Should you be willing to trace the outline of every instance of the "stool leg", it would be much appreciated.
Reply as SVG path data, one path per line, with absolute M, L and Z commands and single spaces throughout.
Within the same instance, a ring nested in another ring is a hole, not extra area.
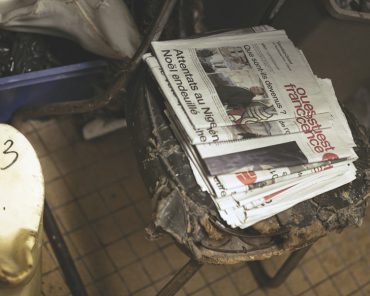
M 264 288 L 273 287 L 277 287 L 281 285 L 295 268 L 307 252 L 310 249 L 311 245 L 309 246 L 293 252 L 286 260 L 274 276 L 269 276 L 260 261 L 255 261 L 247 262 L 255 279 L 260 287 Z
M 85 289 L 79 274 L 75 266 L 72 258 L 70 254 L 54 217 L 45 199 L 44 220 L 44 227 L 55 255 L 62 270 L 66 283 L 70 290 L 73 296 L 87 296 Z
M 195 260 L 191 259 L 190 259 L 187 264 L 182 267 L 172 278 L 161 290 L 157 295 L 158 296 L 172 296 L 176 294 L 191 278 L 202 266 L 203 264 Z

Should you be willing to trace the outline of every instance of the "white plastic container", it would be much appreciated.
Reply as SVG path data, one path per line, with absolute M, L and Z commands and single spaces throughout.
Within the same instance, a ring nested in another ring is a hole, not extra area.
M 26 138 L 10 125 L 0 124 L 0 296 L 41 296 L 41 269 L 42 223 L 42 216 L 44 201 L 44 182 L 40 164 L 33 148 Z

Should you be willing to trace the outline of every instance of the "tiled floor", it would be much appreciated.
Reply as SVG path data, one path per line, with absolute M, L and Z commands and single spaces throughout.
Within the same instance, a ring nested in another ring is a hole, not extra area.
M 152 242 L 146 240 L 144 228 L 150 220 L 151 210 L 150 200 L 138 172 L 133 151 L 127 130 L 121 130 L 98 139 L 87 142 L 82 140 L 79 129 L 73 125 L 69 118 L 57 120 L 27 122 L 22 129 L 34 146 L 40 158 L 45 177 L 47 199 L 57 219 L 79 271 L 90 295 L 114 296 L 125 295 L 154 295 L 176 270 L 188 260 L 177 248 L 169 237 Z M 368 215 L 362 227 L 357 229 L 348 229 L 340 234 L 333 234 L 317 242 L 286 282 L 279 289 L 263 290 L 258 288 L 248 268 L 242 264 L 231 266 L 206 266 L 176 295 L 255 295 L 370 295 L 370 220 Z M 43 252 L 43 296 L 57 296 L 70 295 L 64 282 L 49 243 L 45 237 Z M 277 258 L 265 262 L 267 267 L 272 271 L 283 258 Z

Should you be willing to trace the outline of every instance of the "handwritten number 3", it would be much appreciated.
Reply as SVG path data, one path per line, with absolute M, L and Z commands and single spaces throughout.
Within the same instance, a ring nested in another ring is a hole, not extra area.
M 12 166 L 17 160 L 19 156 L 18 152 L 10 150 L 14 143 L 12 140 L 7 140 L 4 144 L 4 146 L 8 145 L 8 146 L 3 152 L 4 155 L 8 155 L 13 154 L 13 158 L 14 157 L 11 163 L 8 165 L 2 168 L 1 169 L 1 170 L 5 170 Z

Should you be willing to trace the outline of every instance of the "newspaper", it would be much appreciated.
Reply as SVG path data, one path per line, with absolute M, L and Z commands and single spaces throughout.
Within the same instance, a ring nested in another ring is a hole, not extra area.
M 338 162 L 345 161 L 345 159 L 335 159 L 331 160 L 308 164 L 289 167 L 285 167 L 267 170 L 253 171 L 248 171 L 235 174 L 225 175 L 221 175 L 217 176 L 218 180 L 224 188 L 232 189 L 244 186 L 255 187 L 261 187 L 258 184 L 264 183 L 266 181 L 275 180 L 287 177 L 293 175 L 299 177 L 309 172 L 315 173 L 324 170 L 328 168 L 334 163 Z
M 346 119 L 339 105 L 330 80 L 317 78 L 312 71 L 303 53 L 294 46 L 284 32 L 268 27 L 256 27 L 251 29 L 242 30 L 194 39 L 154 42 L 152 44 L 155 56 L 148 54 L 144 57 L 165 98 L 166 114 L 176 137 L 187 155 L 196 180 L 203 191 L 207 191 L 213 199 L 222 218 L 232 227 L 244 228 L 287 209 L 302 201 L 352 181 L 356 175 L 356 169 L 352 163 L 357 157 L 353 149 L 355 145 Z
M 211 175 L 217 175 L 259 170 L 299 165 L 323 161 L 331 159 L 346 158 L 354 160 L 358 158 L 352 148 L 355 144 L 344 116 L 337 102 L 334 102 L 335 96 L 333 96 L 332 86 L 329 80 L 319 80 L 319 83 L 322 87 L 328 104 L 336 114 L 333 120 L 333 128 L 323 130 L 319 127 L 321 123 L 314 120 L 312 128 L 307 127 L 306 132 L 273 137 L 273 142 L 271 137 L 238 141 L 231 143 L 225 142 L 197 145 L 196 147 L 208 170 Z M 308 126 L 308 118 L 306 123 L 302 124 Z
M 278 194 L 264 204 L 246 211 L 244 207 L 229 208 L 229 209 L 219 211 L 221 216 L 230 226 L 235 227 L 245 228 L 259 221 L 266 219 L 295 205 L 305 200 L 309 199 L 318 195 L 336 188 L 352 181 L 355 179 L 355 168 L 352 163 L 350 167 L 333 173 L 324 177 L 322 177 L 315 183 L 313 179 L 311 182 L 305 182 L 284 191 Z
M 217 203 L 220 209 L 224 209 L 236 206 L 243 206 L 246 210 L 260 205 L 268 201 L 271 201 L 278 194 L 290 188 L 297 186 L 298 184 L 311 183 L 315 180 L 319 180 L 326 176 L 330 175 L 333 172 L 340 171 L 347 168 L 350 162 L 342 162 L 331 166 L 325 171 L 307 174 L 299 178 L 288 178 L 272 185 L 254 189 L 250 190 L 246 192 L 241 192 L 223 197 L 217 199 Z
M 251 123 L 292 118 L 303 115 L 296 114 L 299 107 L 305 102 L 310 103 L 306 112 L 318 114 L 332 112 L 327 105 L 321 103 L 320 87 L 311 71 L 307 71 L 307 62 L 302 58 L 302 54 L 298 51 L 282 31 L 273 31 L 260 33 L 231 36 L 219 36 L 215 38 L 200 38 L 196 39 L 161 42 L 152 42 L 158 60 L 163 70 L 187 115 L 195 128 L 208 128 L 212 130 L 217 126 L 223 126 L 236 125 L 243 122 Z
M 149 53 L 142 56 L 149 67 L 153 75 L 158 82 L 162 92 L 167 99 L 167 109 L 171 112 L 173 117 L 181 123 L 181 125 L 191 144 L 197 144 L 247 139 L 301 132 L 303 131 L 296 118 L 288 118 L 279 120 L 275 120 L 256 122 L 249 121 L 244 119 L 235 112 L 232 115 L 234 120 L 234 124 L 229 126 L 219 126 L 215 125 L 212 129 L 208 128 L 195 128 L 192 124 L 189 118 L 185 112 L 176 94 L 167 79 L 157 59 Z M 330 113 L 314 114 L 313 118 L 322 123 L 321 129 L 332 128 L 332 116 Z M 254 108 L 247 112 L 253 112 Z
M 338 165 L 342 164 L 342 159 L 338 160 L 326 161 L 312 164 L 283 168 L 261 171 L 250 171 L 232 175 L 209 176 L 209 182 L 213 189 L 213 193 L 217 196 L 221 196 L 232 195 L 239 192 L 244 192 L 255 189 L 264 187 L 289 180 L 298 180 L 303 177 L 317 173 L 326 170 L 330 169 Z

